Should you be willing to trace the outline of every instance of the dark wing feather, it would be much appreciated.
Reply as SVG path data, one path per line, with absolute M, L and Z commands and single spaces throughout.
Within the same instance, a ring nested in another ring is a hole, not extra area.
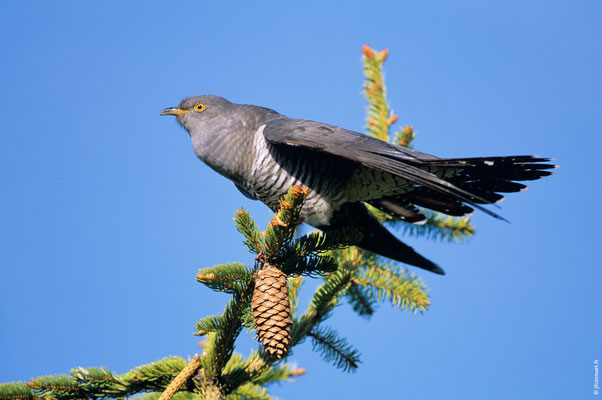
M 453 216 L 465 216 L 470 215 L 474 212 L 472 208 L 457 200 L 449 196 L 424 187 L 420 187 L 404 195 L 399 196 L 412 204 Z
M 352 131 L 347 130 L 334 126 L 312 121 L 284 118 L 268 122 L 263 131 L 264 136 L 267 142 L 276 145 L 297 146 L 338 156 L 365 166 L 393 174 L 414 183 L 447 195 L 470 204 L 476 208 L 496 218 L 504 220 L 502 217 L 475 203 L 491 203 L 488 200 L 469 192 L 418 167 L 422 165 L 437 165 L 438 158 L 403 147 L 392 145 L 386 142 Z
M 252 200 L 259 200 L 257 197 L 250 193 L 239 185 L 235 183 L 236 188 L 246 197 Z
M 409 223 L 422 224 L 426 222 L 426 218 L 415 206 L 402 196 L 392 196 L 368 201 L 369 204 L 392 216 Z

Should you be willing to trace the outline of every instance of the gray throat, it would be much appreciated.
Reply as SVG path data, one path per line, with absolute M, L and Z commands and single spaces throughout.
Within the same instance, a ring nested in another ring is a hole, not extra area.
M 253 145 L 255 135 L 259 127 L 271 120 L 283 117 L 282 115 L 270 109 L 247 105 L 236 105 L 236 107 L 228 118 L 221 119 L 210 126 L 211 132 L 200 134 L 191 132 L 191 138 L 195 153 L 200 159 L 213 169 L 239 185 L 244 187 L 251 178 L 252 165 L 256 156 L 256 150 Z

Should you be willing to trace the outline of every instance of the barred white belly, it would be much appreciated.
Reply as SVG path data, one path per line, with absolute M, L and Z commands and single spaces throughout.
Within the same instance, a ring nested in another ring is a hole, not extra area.
M 304 163 L 297 163 L 300 165 L 292 165 L 290 172 L 281 167 L 270 152 L 263 134 L 264 124 L 256 132 L 253 146 L 256 152 L 251 174 L 251 179 L 245 189 L 273 209 L 278 208 L 278 200 L 282 198 L 290 187 L 296 185 L 308 186 L 310 191 L 301 211 L 301 215 L 308 224 L 315 226 L 328 226 L 333 214 L 345 200 L 345 193 L 341 190 L 336 191 L 336 185 L 327 185 L 327 176 L 316 174 L 311 174 L 302 169 Z

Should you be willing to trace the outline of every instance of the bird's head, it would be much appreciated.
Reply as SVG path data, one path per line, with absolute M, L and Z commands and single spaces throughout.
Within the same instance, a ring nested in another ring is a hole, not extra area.
M 191 136 L 201 135 L 218 130 L 221 125 L 226 122 L 231 114 L 233 104 L 227 100 L 221 97 L 212 95 L 202 95 L 183 99 L 177 107 L 172 107 L 164 109 L 160 112 L 160 115 L 171 115 L 176 116 L 178 122 L 188 131 Z

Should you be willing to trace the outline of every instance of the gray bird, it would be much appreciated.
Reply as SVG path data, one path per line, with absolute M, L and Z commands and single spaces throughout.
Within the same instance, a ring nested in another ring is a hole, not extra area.
M 277 209 L 278 202 L 292 185 L 299 184 L 310 188 L 310 192 L 301 210 L 306 223 L 324 231 L 343 228 L 356 228 L 364 234 L 359 246 L 377 254 L 440 274 L 445 274 L 441 268 L 400 241 L 377 221 L 363 203 L 368 203 L 391 215 L 410 223 L 424 223 L 426 219 L 417 206 L 455 216 L 469 215 L 476 208 L 498 219 L 504 218 L 480 205 L 496 203 L 504 197 L 498 193 L 523 191 L 527 186 L 513 181 L 535 180 L 550 175 L 554 165 L 542 163 L 551 159 L 532 156 L 480 157 L 476 158 L 439 158 L 400 146 L 393 145 L 363 134 L 319 122 L 289 118 L 271 109 L 250 105 L 235 104 L 219 96 L 203 95 L 182 100 L 179 106 L 162 110 L 159 115 L 173 115 L 189 133 L 196 155 L 211 168 L 231 180 L 244 195 L 252 199 L 260 200 L 273 210 Z

